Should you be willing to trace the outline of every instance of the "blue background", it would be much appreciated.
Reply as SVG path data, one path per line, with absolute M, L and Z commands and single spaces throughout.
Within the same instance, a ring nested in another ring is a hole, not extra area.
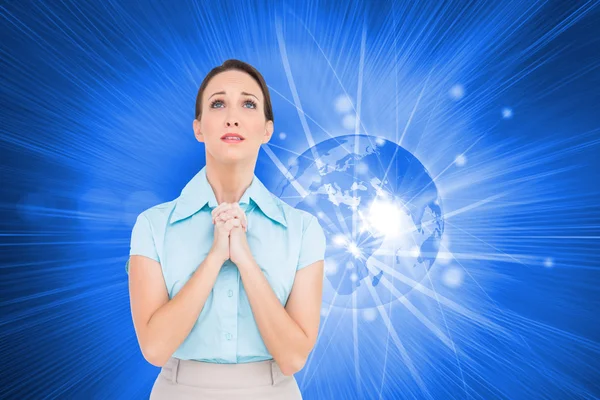
M 0 6 L 1 228 L 0 398 L 147 398 L 158 370 L 142 358 L 132 325 L 125 268 L 134 216 L 149 206 L 175 198 L 187 181 L 204 165 L 204 148 L 193 137 L 194 101 L 201 80 L 211 68 L 232 57 L 251 63 L 264 75 L 272 94 L 276 134 L 260 153 L 256 174 L 271 189 L 284 177 L 280 166 L 326 138 L 355 133 L 387 137 L 414 154 L 434 178 L 445 207 L 444 251 L 417 290 L 374 309 L 324 306 L 319 340 L 306 366 L 296 377 L 306 399 L 586 399 L 600 397 L 600 326 L 598 319 L 600 272 L 600 15 L 597 1 L 415 2 L 191 2 L 74 2 L 4 1 Z

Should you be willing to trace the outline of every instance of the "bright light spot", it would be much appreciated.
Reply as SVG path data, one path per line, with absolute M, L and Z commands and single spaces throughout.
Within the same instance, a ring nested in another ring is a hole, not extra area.
M 386 200 L 390 198 L 389 194 L 382 189 L 380 188 L 376 188 L 376 196 L 382 199 L 382 200 Z
M 455 158 L 455 164 L 460 167 L 465 165 L 467 160 L 466 159 L 466 158 L 462 153 Z
M 359 233 L 362 233 L 369 230 L 369 228 L 367 224 L 363 222 L 363 223 L 360 224 L 359 229 Z
M 464 97 L 465 91 L 464 92 L 464 87 L 460 84 L 456 84 L 450 89 L 449 93 L 450 97 L 454 99 L 455 100 L 459 100 Z
M 343 118 L 342 120 L 342 124 L 344 128 L 351 130 L 355 128 L 356 120 L 356 116 L 353 114 L 346 114 Z
M 544 260 L 544 266 L 548 268 L 552 267 L 554 265 L 553 260 L 553 259 L 549 257 Z
M 363 316 L 364 320 L 369 321 L 369 322 L 373 321 L 377 318 L 377 314 L 376 309 L 373 308 L 363 309 Z
M 296 166 L 298 162 L 297 157 L 290 157 L 288 161 L 288 165 L 291 166 Z
M 345 246 L 347 242 L 347 240 L 345 236 L 341 234 L 338 234 L 334 236 L 333 239 L 334 244 L 338 245 L 339 246 Z
M 443 264 L 441 265 L 446 265 L 450 264 L 453 258 L 453 256 L 451 252 L 445 251 L 439 251 L 436 257 L 436 263 Z
M 352 282 L 356 282 L 358 279 L 358 277 L 356 273 L 352 273 L 350 277 L 350 278 Z
M 323 307 L 322 309 L 321 307 L 321 316 L 327 316 L 328 312 L 327 308 Z
M 394 204 L 393 203 L 376 198 L 371 205 L 369 209 L 368 224 L 384 235 L 393 235 L 398 233 L 399 223 L 403 214 L 399 207 Z
M 282 132 L 280 134 L 279 132 L 279 137 L 281 140 L 285 140 L 287 135 L 285 134 L 287 133 Z
M 420 253 L 420 248 L 417 246 L 413 246 L 410 251 L 410 255 L 415 258 L 419 257 Z
M 502 109 L 502 115 L 504 119 L 508 119 L 512 118 L 513 114 L 513 110 L 510 108 L 506 107 Z
M 318 198 L 315 194 L 311 193 L 312 194 L 307 195 L 303 200 L 305 204 L 312 206 L 317 206 L 317 202 Z
M 352 110 L 352 102 L 350 98 L 348 96 L 344 95 L 340 95 L 335 99 L 334 106 L 335 110 L 339 113 L 346 113 Z
M 359 162 L 356 167 L 355 170 L 358 174 L 364 174 L 366 175 L 368 173 L 369 169 L 367 164 L 363 162 Z
M 356 258 L 359 258 L 361 254 L 361 251 L 355 243 L 351 243 L 348 245 L 348 249 L 351 254 Z
M 337 273 L 338 267 L 337 263 L 335 263 L 335 261 L 330 259 L 326 259 L 324 263 L 325 269 L 325 275 L 334 275 Z
M 449 267 L 445 272 L 442 279 L 444 284 L 449 287 L 455 288 L 461 285 L 463 281 L 463 273 L 462 269 L 455 267 Z
M 317 214 L 318 218 L 320 219 L 324 219 L 325 215 L 322 211 L 319 211 Z
M 382 146 L 385 144 L 385 139 L 380 137 L 377 137 L 375 141 L 377 145 Z

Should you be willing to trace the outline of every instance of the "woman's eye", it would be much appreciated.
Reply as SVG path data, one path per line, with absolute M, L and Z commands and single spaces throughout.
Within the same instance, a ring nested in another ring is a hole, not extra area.
M 224 106 L 224 102 L 221 100 L 215 100 L 211 102 L 210 107 L 213 108 L 221 108 Z M 257 106 L 255 102 L 251 100 L 248 100 L 244 102 L 244 106 L 247 108 L 256 108 L 256 106 Z M 250 105 L 250 107 L 247 107 L 247 105 Z

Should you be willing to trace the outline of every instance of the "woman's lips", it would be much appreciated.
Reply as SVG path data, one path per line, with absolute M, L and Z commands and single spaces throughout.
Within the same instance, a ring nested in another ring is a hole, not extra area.
M 225 137 L 221 139 L 221 140 L 227 143 L 241 143 L 244 139 L 239 138 L 235 137 Z
M 234 133 L 227 133 L 221 137 L 221 140 L 227 143 L 241 143 L 244 139 L 241 135 Z

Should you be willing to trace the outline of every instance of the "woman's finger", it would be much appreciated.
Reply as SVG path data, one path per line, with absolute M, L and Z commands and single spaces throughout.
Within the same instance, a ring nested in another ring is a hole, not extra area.
M 233 210 L 228 210 L 220 214 L 221 215 L 227 220 L 231 219 L 235 219 L 239 221 L 240 225 L 246 230 L 246 223 L 241 215 Z
M 222 212 L 232 207 L 231 203 L 229 203 L 223 202 L 214 209 L 211 211 L 211 215 L 213 223 L 215 222 L 215 217 Z
M 223 224 L 223 230 L 226 232 L 230 232 L 233 228 L 238 226 L 240 225 L 240 221 L 236 218 L 232 218 Z
M 223 205 L 223 207 L 219 206 L 212 211 L 213 219 L 213 223 L 215 223 L 215 219 L 220 215 L 228 215 L 239 219 L 241 224 L 245 231 L 247 231 L 247 217 L 245 213 L 238 203 L 228 203 L 227 206 Z M 225 221 L 229 219 L 229 218 L 223 220 Z
M 241 224 L 245 231 L 247 230 L 247 218 L 244 212 L 239 205 L 239 204 L 236 206 L 237 203 L 234 203 L 231 209 L 227 210 L 227 214 L 233 215 L 240 220 Z
M 223 202 L 216 207 L 216 208 L 211 211 L 212 216 L 214 217 L 219 213 L 226 209 L 227 209 L 231 207 L 231 203 Z
M 235 210 L 236 214 L 240 220 L 241 220 L 244 227 L 247 227 L 247 217 L 244 211 L 241 207 L 239 203 L 238 204 L 237 202 L 232 204 L 232 209 Z
M 235 216 L 230 214 L 231 213 L 225 212 L 218 215 L 220 216 L 217 216 L 223 220 L 223 221 L 227 221 L 231 219 L 235 218 Z

